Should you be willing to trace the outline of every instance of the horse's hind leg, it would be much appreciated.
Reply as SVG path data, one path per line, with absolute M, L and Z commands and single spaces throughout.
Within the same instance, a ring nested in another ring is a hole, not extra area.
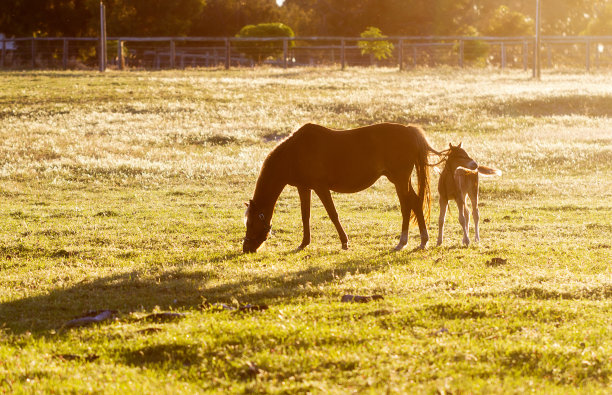
M 409 228 L 411 213 L 411 206 L 410 199 L 407 186 L 407 182 L 403 183 L 396 183 L 395 185 L 399 200 L 402 214 L 402 227 L 399 244 L 395 248 L 396 251 L 400 251 L 404 248 L 408 241 Z
M 298 248 L 298 250 L 303 249 L 310 244 L 311 239 L 310 228 L 310 217 L 311 195 L 311 191 L 309 188 L 299 187 L 298 191 L 300 199 L 301 209 L 301 213 L 303 225 L 303 239 L 301 244 Z
M 412 203 L 412 209 L 414 210 L 417 221 L 419 228 L 421 240 L 420 249 L 426 249 L 429 239 L 427 227 L 425 222 L 422 204 L 419 202 L 419 198 L 418 196 L 410 184 L 410 199 Z
M 339 235 L 342 245 L 342 249 L 348 249 L 348 238 L 339 220 L 338 214 L 335 208 L 331 195 L 330 191 L 326 189 L 319 189 L 314 191 L 319 197 L 325 208 Z

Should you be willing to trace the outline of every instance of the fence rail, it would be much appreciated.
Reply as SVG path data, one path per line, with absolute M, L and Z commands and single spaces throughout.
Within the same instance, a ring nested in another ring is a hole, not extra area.
M 219 67 L 252 66 L 258 64 L 271 64 L 283 68 L 308 65 L 370 66 L 405 67 L 427 66 L 432 67 L 446 65 L 459 67 L 486 66 L 529 69 L 534 65 L 535 40 L 532 36 L 516 37 L 427 36 L 403 36 L 380 38 L 338 37 L 248 38 L 224 37 L 109 37 L 105 40 L 98 38 L 0 38 L 0 69 L 52 69 L 99 68 L 103 71 L 107 66 L 117 68 L 169 69 L 192 67 Z M 542 68 L 584 68 L 587 72 L 593 68 L 612 68 L 612 36 L 544 36 L 541 40 Z M 386 59 L 377 59 L 374 55 L 363 50 L 363 42 L 385 41 L 394 46 Z

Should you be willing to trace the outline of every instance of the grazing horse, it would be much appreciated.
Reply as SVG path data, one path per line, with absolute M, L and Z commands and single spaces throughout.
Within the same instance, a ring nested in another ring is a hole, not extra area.
M 394 184 L 399 198 L 403 220 L 400 241 L 395 250 L 400 250 L 407 244 L 409 223 L 417 219 L 421 238 L 420 248 L 425 248 L 429 239 L 425 216 L 429 217 L 430 197 L 429 155 L 439 153 L 430 146 L 421 128 L 390 123 L 382 123 L 349 130 L 334 130 L 314 124 L 306 124 L 289 136 L 272 150 L 263 163 L 256 185 L 253 197 L 247 205 L 245 216 L 246 234 L 243 245 L 243 252 L 255 252 L 268 237 L 275 204 L 286 185 L 296 186 L 300 197 L 303 226 L 303 239 L 298 249 L 302 249 L 310 244 L 310 207 L 312 189 L 318 195 L 338 233 L 343 249 L 348 249 L 348 238 L 340 222 L 330 192 L 353 193 L 366 189 L 384 175 Z M 411 184 L 411 173 L 416 168 L 418 196 Z
M 470 242 L 469 235 L 469 219 L 470 215 L 467 206 L 467 196 L 471 201 L 473 218 L 475 229 L 475 242 L 479 242 L 479 220 L 478 197 L 479 174 L 488 175 L 502 175 L 500 170 L 478 165 L 466 152 L 460 145 L 455 146 L 449 144 L 450 148 L 446 151 L 446 161 L 445 166 L 440 176 L 438 187 L 440 208 L 439 225 L 439 231 L 437 245 L 440 246 L 443 241 L 443 234 L 445 218 L 449 200 L 454 198 L 458 207 L 458 215 L 460 224 L 463 230 L 463 244 L 468 246 Z

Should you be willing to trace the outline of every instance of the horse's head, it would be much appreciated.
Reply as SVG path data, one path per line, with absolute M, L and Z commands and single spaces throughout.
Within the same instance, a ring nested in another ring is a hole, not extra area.
M 452 167 L 461 166 L 472 170 L 476 170 L 478 168 L 478 164 L 472 159 L 462 147 L 461 141 L 457 146 L 453 146 L 452 143 L 449 143 L 449 147 L 447 159 L 447 162 L 451 162 L 454 166 Z
M 243 244 L 243 253 L 251 253 L 256 252 L 259 247 L 265 242 L 268 237 L 271 228 L 270 223 L 271 218 L 266 218 L 262 210 L 251 200 L 246 206 L 245 216 L 246 234 Z

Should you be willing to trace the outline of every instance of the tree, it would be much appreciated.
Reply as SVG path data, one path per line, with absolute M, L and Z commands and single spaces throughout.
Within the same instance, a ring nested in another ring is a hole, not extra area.
M 590 35 L 612 35 L 612 3 L 605 4 L 607 5 L 602 5 L 598 11 L 591 17 L 588 25 L 584 32 L 585 34 Z
M 259 62 L 265 59 L 272 58 L 276 58 L 283 53 L 283 45 L 281 40 L 260 42 L 258 41 L 249 41 L 239 42 L 237 45 L 238 50 L 247 56 Z M 294 37 L 295 35 L 292 29 L 288 26 L 281 23 L 264 23 L 256 25 L 250 25 L 244 26 L 236 36 L 242 38 L 250 38 L 289 37 Z M 292 48 L 295 44 L 290 40 L 287 45 Z
M 394 45 L 388 41 L 359 41 L 358 46 L 361 50 L 362 55 L 368 54 L 375 57 L 377 60 L 386 59 L 391 55 L 394 48 Z M 369 27 L 359 35 L 363 38 L 383 38 L 388 36 L 383 35 L 380 29 L 376 27 Z
M 109 35 L 128 36 L 184 36 L 189 34 L 195 19 L 203 11 L 206 0 L 175 0 L 171 1 L 163 0 L 105 0 L 107 19 L 107 29 Z M 90 0 L 95 2 L 98 0 Z
M 245 25 L 264 23 L 280 20 L 280 9 L 274 0 L 207 0 L 206 5 L 200 14 L 194 16 L 192 25 L 189 34 L 193 36 L 233 36 Z
M 519 12 L 512 11 L 506 6 L 499 6 L 490 21 L 486 31 L 488 35 L 497 36 L 524 36 L 533 34 L 533 20 Z
M 60 36 L 81 36 L 89 34 L 89 27 L 93 14 L 89 0 L 14 0 L 2 2 L 0 9 L 0 30 L 8 35 L 23 36 L 53 37 Z

